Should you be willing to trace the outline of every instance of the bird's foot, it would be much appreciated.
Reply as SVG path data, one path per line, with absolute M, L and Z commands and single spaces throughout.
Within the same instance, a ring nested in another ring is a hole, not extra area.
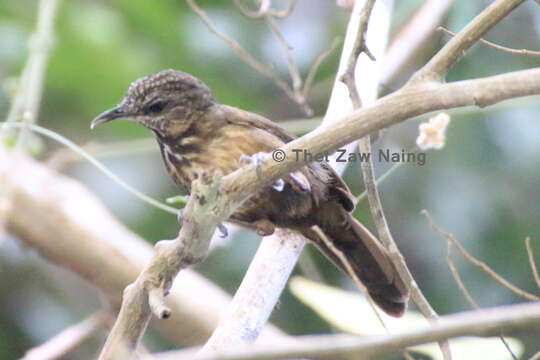
M 253 164 L 256 170 L 258 176 L 260 176 L 260 164 L 265 158 L 268 154 L 269 153 L 262 152 L 258 152 L 250 156 L 243 154 L 240 157 L 239 161 L 241 165 Z
M 273 223 L 269 220 L 265 218 L 263 218 L 253 222 L 252 225 L 257 233 L 259 235 L 265 237 L 273 234 L 275 230 L 275 227 Z
M 265 152 L 259 152 L 250 156 L 243 154 L 240 156 L 239 161 L 240 165 L 254 164 L 255 169 L 257 174 L 260 178 L 260 169 L 259 165 L 266 157 L 269 154 Z M 280 192 L 284 190 L 285 183 L 282 179 L 278 179 L 272 186 L 276 191 Z
M 285 184 L 284 180 L 280 178 L 280 179 L 277 180 L 272 186 L 276 191 L 281 192 L 283 191 Z

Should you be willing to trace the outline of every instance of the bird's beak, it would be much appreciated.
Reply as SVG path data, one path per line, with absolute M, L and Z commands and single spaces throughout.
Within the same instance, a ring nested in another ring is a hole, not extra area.
M 92 129 L 97 125 L 108 122 L 117 118 L 125 117 L 130 116 L 120 107 L 122 106 L 118 106 L 114 108 L 113 108 L 102 113 L 92 120 L 90 128 Z

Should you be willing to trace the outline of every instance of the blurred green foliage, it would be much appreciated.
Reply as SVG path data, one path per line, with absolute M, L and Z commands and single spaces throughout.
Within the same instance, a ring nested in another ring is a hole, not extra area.
M 426 166 L 406 165 L 381 186 L 382 198 L 391 229 L 421 287 L 438 312 L 447 313 L 469 308 L 445 265 L 446 242 L 431 231 L 419 211 L 427 208 L 443 228 L 454 233 L 472 253 L 487 262 L 509 280 L 529 291 L 538 293 L 529 268 L 523 240 L 531 235 L 533 248 L 540 262 L 540 165 L 539 161 L 540 109 L 537 98 L 507 103 L 492 110 L 469 109 L 453 112 L 444 150 L 429 152 Z M 219 101 L 263 114 L 276 121 L 301 117 L 301 110 L 269 81 L 240 61 L 226 45 L 212 35 L 182 1 L 73 1 L 62 1 L 56 24 L 56 31 L 44 89 L 39 124 L 63 134 L 79 144 L 91 142 L 103 143 L 150 136 L 147 131 L 130 123 L 117 122 L 90 132 L 89 123 L 95 115 L 117 103 L 132 80 L 165 68 L 180 69 L 198 76 L 211 87 Z M 0 359 L 18 358 L 32 344 L 41 342 L 96 308 L 97 296 L 78 305 L 39 282 L 38 270 L 14 249 L 3 251 L 7 245 L 0 244 Z M 300 0 L 293 17 L 279 22 L 305 75 L 317 54 L 328 47 L 335 36 L 343 36 L 348 14 L 328 0 Z M 174 217 L 141 203 L 83 162 L 65 168 L 65 172 L 81 180 L 101 196 L 118 218 L 149 241 L 172 237 L 178 228 Z M 0 2 L 0 81 L 6 91 L 0 93 L 0 116 L 5 116 L 9 106 L 9 90 L 25 64 L 28 38 L 35 26 L 37 2 L 29 0 Z M 198 4 L 205 9 L 218 27 L 242 44 L 259 59 L 272 65 L 286 78 L 287 72 L 280 50 L 264 23 L 242 17 L 229 1 L 202 1 Z M 257 237 L 245 231 L 240 237 L 213 252 L 197 269 L 231 293 L 235 291 L 258 245 Z M 109 167 L 133 185 L 160 200 L 179 193 L 165 174 L 158 151 L 147 155 L 133 155 L 104 160 Z M 505 54 L 484 45 L 476 45 L 450 73 L 449 81 L 483 76 L 539 66 L 538 58 Z M 540 23 L 537 4 L 530 1 L 489 32 L 487 38 L 503 45 L 538 50 Z M 332 331 L 328 325 L 286 291 L 271 320 L 288 332 L 302 334 Z M 521 301 L 518 297 L 501 288 L 479 270 L 457 256 L 456 262 L 469 289 L 481 305 L 488 306 Z M 323 115 L 339 57 L 337 50 L 321 67 L 310 101 L 318 116 Z M 400 124 L 387 131 L 377 147 L 399 149 L 412 147 L 417 133 L 418 120 Z M 445 22 L 446 27 L 455 31 L 461 28 L 490 1 L 456 1 Z M 310 247 L 303 256 L 310 256 L 327 282 L 352 289 L 353 285 Z M 396 34 L 422 1 L 397 1 L 392 33 Z M 29 302 L 18 302 L 23 290 L 28 294 L 40 293 L 40 301 L 31 302 L 49 322 L 21 316 Z M 435 34 L 412 68 L 417 68 L 448 40 L 445 35 Z M 346 173 L 346 179 L 355 193 L 363 191 L 358 164 L 353 164 Z M 535 351 L 534 340 L 540 333 L 519 334 L 528 344 L 527 352 Z M 60 147 L 46 140 L 46 148 L 38 157 L 45 159 Z M 359 216 L 369 224 L 369 213 L 365 203 L 360 203 Z M 378 175 L 388 168 L 388 164 L 375 164 Z M 153 347 L 172 346 L 156 340 Z M 384 84 L 387 89 L 396 89 L 400 84 Z M 89 354 L 77 352 L 77 358 L 87 358 Z

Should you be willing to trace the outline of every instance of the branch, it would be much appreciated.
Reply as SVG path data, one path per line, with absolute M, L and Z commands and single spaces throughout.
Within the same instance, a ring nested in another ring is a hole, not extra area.
M 539 276 L 534 257 L 534 255 L 531 248 L 530 241 L 530 237 L 525 238 L 525 243 L 528 256 L 529 262 L 533 276 L 538 287 L 540 288 L 540 276 Z
M 437 226 L 435 224 L 431 216 L 427 210 L 422 210 L 421 213 L 427 218 L 430 223 L 430 225 L 433 229 L 447 240 L 447 249 L 446 260 L 447 264 L 458 287 L 466 299 L 470 306 L 478 310 L 480 307 L 474 299 L 464 284 L 460 275 L 452 260 L 451 255 L 452 246 L 458 244 L 461 249 L 461 245 L 457 239 L 451 234 L 444 231 Z M 517 358 L 510 346 L 501 333 L 499 337 L 503 344 L 507 349 L 514 360 L 517 360 Z
M 214 352 L 234 349 L 238 346 L 248 344 L 255 341 L 274 308 L 304 246 L 306 242 L 305 238 L 294 231 L 282 229 L 277 229 L 273 235 L 264 238 L 239 287 L 230 306 L 222 317 L 219 325 L 203 348 L 201 354 L 208 354 Z
M 476 17 L 461 31 L 454 37 L 420 70 L 411 78 L 411 81 L 431 80 L 436 81 L 442 81 L 445 77 L 447 73 L 472 45 L 474 45 L 484 34 L 518 6 L 526 0 L 496 0 Z
M 381 355 L 395 353 L 404 348 L 417 345 L 463 336 L 490 336 L 499 334 L 503 331 L 508 332 L 536 328 L 540 323 L 540 303 L 532 303 L 497 307 L 490 309 L 470 311 L 442 317 L 440 322 L 434 325 L 397 334 L 378 336 L 326 335 L 296 337 L 294 342 L 284 344 L 276 343 L 271 346 L 253 345 L 235 349 L 222 354 L 201 357 L 197 360 L 262 360 L 300 358 L 308 358 L 348 356 L 352 358 L 369 358 Z M 175 351 L 153 356 L 154 360 L 168 360 L 177 359 Z
M 540 57 L 540 51 L 536 51 L 524 49 L 516 49 L 503 46 L 497 44 L 486 40 L 482 38 L 478 41 L 493 48 L 500 51 L 509 53 L 514 54 L 530 56 L 536 57 Z M 439 30 L 451 36 L 455 36 L 456 34 L 440 25 L 437 30 Z
M 44 343 L 27 351 L 22 360 L 50 360 L 62 358 L 68 354 L 98 330 L 106 327 L 107 323 L 111 322 L 110 315 L 104 312 L 98 312 L 91 315 L 80 322 L 67 328 Z
M 217 30 L 206 13 L 196 4 L 195 0 L 186 0 L 191 9 L 197 14 L 212 33 L 229 45 L 239 58 L 248 64 L 252 68 L 268 78 L 284 91 L 287 96 L 301 107 L 304 112 L 309 116 L 313 114 L 312 110 L 309 106 L 302 90 L 302 82 L 295 62 L 292 56 L 290 47 L 279 30 L 273 16 L 282 17 L 288 16 L 294 8 L 296 1 L 292 1 L 288 9 L 282 12 L 278 11 L 274 11 L 270 7 L 270 2 L 266 0 L 261 1 L 261 7 L 258 13 L 254 14 L 244 8 L 240 1 L 235 1 L 236 5 L 243 14 L 252 18 L 264 17 L 271 30 L 276 36 L 280 44 L 284 51 L 290 75 L 293 83 L 292 88 L 283 80 L 278 73 L 255 58 L 235 40 L 222 33 Z
M 403 257 L 398 248 L 391 234 L 384 212 L 378 191 L 375 177 L 372 157 L 370 156 L 367 161 L 361 163 L 362 174 L 368 198 L 371 214 L 377 229 L 378 237 L 389 251 L 390 257 L 400 276 L 404 281 L 408 288 L 414 301 L 427 319 L 436 320 L 437 314 L 433 309 L 419 288 L 408 268 Z M 349 60 L 347 70 L 342 79 L 347 86 L 354 110 L 360 108 L 362 104 L 356 85 L 356 81 L 354 74 L 358 57 L 363 50 L 373 60 L 373 56 L 366 52 L 365 37 L 369 20 L 369 15 L 375 2 L 366 1 L 361 12 L 359 30 L 353 51 Z M 359 151 L 362 153 L 371 154 L 371 140 L 369 134 L 358 141 Z M 448 342 L 444 341 L 440 345 L 445 360 L 449 360 L 452 358 Z
M 501 285 L 511 291 L 515 294 L 527 300 L 534 301 L 539 301 L 540 297 L 522 290 L 505 279 L 488 266 L 487 264 L 477 259 L 468 252 L 461 244 L 454 235 L 439 228 L 434 222 L 429 213 L 423 209 L 422 214 L 426 216 L 433 230 L 449 242 L 455 246 L 464 257 L 466 259 L 474 265 L 481 269 Z
M 164 305 L 164 298 L 168 293 L 174 279 L 180 270 L 194 264 L 200 263 L 206 256 L 211 238 L 217 226 L 226 219 L 228 202 L 225 197 L 219 195 L 219 188 L 221 175 L 216 172 L 211 179 L 206 178 L 205 174 L 200 173 L 198 179 L 193 182 L 190 199 L 183 213 L 183 224 L 177 239 L 171 240 L 162 240 L 155 245 L 152 259 L 135 281 L 125 289 L 121 309 L 114 326 L 109 335 L 101 353 L 99 359 L 116 359 L 123 347 L 127 347 L 128 351 L 136 349 L 151 317 L 152 311 L 159 319 L 165 319 L 171 317 L 171 310 Z

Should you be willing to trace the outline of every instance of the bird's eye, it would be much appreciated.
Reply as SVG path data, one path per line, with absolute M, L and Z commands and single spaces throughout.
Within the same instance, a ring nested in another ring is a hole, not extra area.
M 153 103 L 147 108 L 147 112 L 155 114 L 161 112 L 166 106 L 167 105 L 166 102 L 162 101 L 157 101 Z

